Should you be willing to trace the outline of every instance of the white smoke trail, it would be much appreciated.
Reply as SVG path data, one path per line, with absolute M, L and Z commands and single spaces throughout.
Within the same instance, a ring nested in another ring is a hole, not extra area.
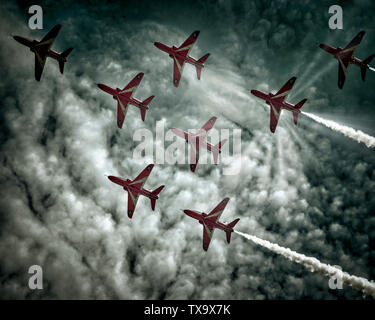
M 337 123 L 331 120 L 327 120 L 315 115 L 305 112 L 301 112 L 305 115 L 319 123 L 320 123 L 331 129 L 341 133 L 350 138 L 358 142 L 358 143 L 362 142 L 363 143 L 369 148 L 375 147 L 375 138 L 359 130 L 356 130 L 350 127 L 345 126 Z
M 343 284 L 346 284 L 355 288 L 362 291 L 363 293 L 371 295 L 375 298 L 375 283 L 366 279 L 361 277 L 353 276 L 343 271 L 338 268 L 321 262 L 317 259 L 312 257 L 305 256 L 304 254 L 300 254 L 288 248 L 285 248 L 278 245 L 251 235 L 247 234 L 234 230 L 238 234 L 254 242 L 254 243 L 266 248 L 273 252 L 281 255 L 295 262 L 303 265 L 311 271 L 313 272 L 315 271 L 328 276 L 334 276 L 342 280 Z

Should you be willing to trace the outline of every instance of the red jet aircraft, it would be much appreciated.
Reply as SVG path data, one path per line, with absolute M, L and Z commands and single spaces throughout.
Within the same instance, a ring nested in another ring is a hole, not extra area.
M 169 54 L 169 57 L 174 60 L 174 64 L 173 83 L 175 87 L 178 87 L 181 77 L 183 69 L 184 63 L 186 62 L 195 66 L 196 67 L 197 77 L 200 81 L 201 74 L 201 70 L 204 66 L 204 63 L 209 56 L 209 53 L 205 55 L 198 60 L 188 55 L 190 51 L 197 39 L 199 35 L 200 31 L 194 31 L 189 37 L 183 44 L 179 47 L 174 46 L 170 47 L 166 45 L 159 42 L 155 42 L 154 45 L 161 50 Z
M 154 97 L 153 95 L 143 101 L 138 100 L 132 97 L 143 77 L 144 73 L 141 72 L 134 77 L 125 87 L 123 90 L 118 88 L 114 89 L 104 84 L 98 84 L 98 87 L 102 90 L 112 95 L 113 99 L 117 100 L 117 122 L 118 128 L 122 128 L 127 112 L 128 104 L 132 104 L 140 109 L 142 121 L 145 121 L 146 112 L 149 108 L 149 104 Z
M 273 134 L 276 129 L 281 111 L 285 109 L 293 112 L 294 122 L 296 126 L 297 124 L 298 116 L 301 111 L 300 110 L 303 105 L 308 99 L 304 99 L 295 105 L 289 103 L 284 101 L 293 87 L 297 77 L 293 77 L 275 94 L 269 93 L 269 94 L 256 90 L 251 90 L 251 93 L 257 97 L 262 99 L 266 101 L 266 104 L 270 105 L 270 129 Z
M 201 213 L 196 211 L 188 210 L 184 210 L 185 214 L 193 218 L 198 220 L 201 225 L 202 223 L 203 229 L 203 249 L 207 252 L 215 228 L 221 229 L 226 232 L 226 236 L 228 244 L 230 244 L 231 234 L 234 230 L 233 229 L 240 219 L 238 218 L 228 224 L 223 223 L 218 221 L 221 215 L 230 199 L 225 197 L 209 214 Z
M 172 128 L 171 131 L 178 136 L 186 140 L 186 141 L 190 146 L 190 168 L 192 172 L 195 172 L 196 167 L 198 163 L 199 157 L 199 151 L 200 147 L 204 147 L 213 153 L 214 163 L 217 164 L 218 158 L 219 153 L 221 153 L 221 148 L 228 139 L 221 140 L 218 144 L 214 146 L 206 141 L 207 132 L 212 129 L 214 125 L 217 118 L 213 117 L 207 121 L 207 122 L 198 132 L 194 134 L 186 132 L 180 129 Z
M 41 41 L 34 40 L 30 40 L 26 38 L 18 36 L 12 36 L 16 41 L 30 48 L 30 51 L 35 54 L 35 80 L 40 81 L 41 77 L 47 57 L 53 58 L 58 61 L 61 74 L 63 74 L 64 69 L 64 65 L 67 60 L 67 57 L 74 48 L 70 48 L 61 53 L 59 53 L 50 49 L 56 38 L 61 28 L 61 25 L 57 25 L 53 27 Z
M 108 176 L 108 179 L 117 184 L 121 186 L 124 190 L 128 192 L 128 216 L 131 220 L 138 200 L 139 195 L 147 196 L 151 201 L 151 207 L 153 211 L 155 210 L 156 200 L 158 199 L 158 195 L 164 187 L 164 184 L 151 192 L 143 188 L 143 186 L 151 172 L 154 166 L 153 164 L 149 164 L 134 180 L 127 179 L 125 180 L 118 177 L 112 176 Z
M 365 34 L 365 31 L 360 31 L 350 43 L 343 49 L 339 47 L 335 48 L 324 44 L 320 44 L 319 47 L 331 54 L 337 59 L 339 63 L 338 80 L 338 87 L 342 90 L 346 78 L 347 70 L 350 64 L 354 64 L 361 68 L 362 81 L 365 81 L 365 78 L 367 69 L 370 69 L 371 71 L 375 71 L 375 69 L 370 67 L 369 64 L 375 56 L 375 54 L 370 55 L 367 59 L 363 60 L 363 61 L 353 56 L 362 39 Z

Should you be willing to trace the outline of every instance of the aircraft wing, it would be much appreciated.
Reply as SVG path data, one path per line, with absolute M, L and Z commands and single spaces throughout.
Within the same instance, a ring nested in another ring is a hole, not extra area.
M 184 139 L 188 139 L 189 137 L 189 133 L 177 128 L 172 128 L 171 131 L 176 135 Z
M 133 191 L 128 190 L 128 217 L 131 218 L 132 218 L 134 212 L 136 207 L 137 202 L 139 197 L 139 193 L 137 193 Z
M 279 107 L 273 105 L 271 101 L 270 106 L 270 129 L 272 133 L 274 133 L 276 129 L 278 122 L 281 110 Z
M 360 31 L 347 46 L 343 49 L 342 53 L 347 53 L 351 54 L 348 56 L 352 57 L 354 54 L 357 48 L 361 42 L 365 33 L 365 31 Z
M 118 101 L 117 108 L 117 122 L 118 128 L 122 128 L 124 121 L 125 120 L 128 108 L 128 104 L 126 103 L 125 105 L 118 97 L 117 100 Z
M 56 38 L 61 28 L 61 25 L 57 24 L 59 25 L 54 26 L 42 39 L 35 47 L 38 50 L 43 50 L 48 51 L 52 45 Z
M 201 129 L 202 129 L 206 131 L 208 131 L 212 129 L 215 123 L 217 118 L 215 117 L 213 117 L 209 119 L 204 125 Z
M 45 54 L 41 52 L 35 51 L 35 79 L 38 81 L 40 81 L 41 77 L 45 64 L 47 56 L 47 53 L 45 53 Z
M 287 81 L 284 85 L 272 98 L 273 99 L 277 99 L 282 102 L 283 101 L 284 101 L 293 87 L 294 84 L 296 80 L 296 77 L 293 77 Z
M 56 38 L 61 28 L 61 25 L 55 25 L 57 26 L 53 27 L 39 43 L 35 45 L 34 50 L 35 48 L 34 54 L 35 52 L 35 79 L 39 82 L 43 71 L 47 56 L 49 50 Z
M 203 138 L 204 137 L 206 137 L 208 131 L 212 129 L 215 123 L 217 118 L 216 117 L 212 117 L 204 124 L 202 128 L 197 131 L 196 133 L 191 135 L 193 137 L 197 137 L 199 136 Z
M 184 64 L 185 60 L 179 57 L 173 56 L 174 60 L 174 64 L 173 79 L 173 83 L 175 87 L 178 87 L 182 74 Z
M 132 97 L 132 96 L 136 90 L 144 75 L 144 73 L 142 72 L 138 74 L 124 87 L 124 88 L 120 93 L 125 96 L 129 98 Z
M 193 46 L 197 39 L 199 35 L 200 31 L 194 31 L 187 39 L 177 50 L 177 52 L 185 57 L 188 55 Z
M 348 60 L 343 60 L 340 58 L 338 58 L 339 62 L 338 69 L 338 86 L 341 90 L 343 87 L 345 82 L 347 70 L 349 66 L 349 64 Z
M 212 236 L 214 232 L 214 228 L 210 226 L 209 226 L 203 222 L 202 224 L 203 226 L 203 248 L 206 252 L 207 251 L 212 238 Z
M 229 201 L 229 198 L 225 198 L 206 216 L 206 219 L 209 219 L 215 222 L 219 219 L 221 215 Z
M 140 189 L 141 189 L 146 181 L 152 170 L 154 166 L 153 164 L 150 164 L 129 184 L 132 185 Z

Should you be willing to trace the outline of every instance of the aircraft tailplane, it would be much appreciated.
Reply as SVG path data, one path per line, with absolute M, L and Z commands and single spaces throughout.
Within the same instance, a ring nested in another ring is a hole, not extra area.
M 294 124 L 297 125 L 299 112 L 297 111 L 292 111 L 293 113 Z M 302 100 L 298 103 L 295 106 L 296 109 L 301 109 L 303 105 L 307 100 L 308 99 L 304 99 Z
M 140 109 L 141 117 L 142 121 L 145 121 L 146 111 L 147 110 L 141 107 Z
M 60 60 L 59 61 L 59 68 L 62 75 L 64 70 L 64 65 L 66 61 L 67 56 L 70 54 L 73 49 L 74 48 L 68 48 L 68 49 L 61 53 L 61 57 L 64 59 Z
M 307 100 L 308 99 L 304 99 L 302 100 L 294 106 L 296 107 L 294 108 L 301 109 L 304 104 Z
M 370 65 L 369 64 L 375 56 L 375 54 L 370 55 L 367 59 L 366 57 L 365 61 L 364 59 L 363 62 L 365 65 Z M 362 80 L 365 81 L 366 74 L 367 68 L 366 66 L 365 67 L 361 67 L 361 70 Z
M 208 52 L 207 54 L 200 58 L 198 61 L 199 62 L 202 64 L 204 64 L 204 63 L 210 55 Z
M 298 117 L 299 113 L 297 112 L 293 112 L 293 117 L 295 125 L 297 125 Z
M 152 190 L 152 194 L 156 196 L 161 192 L 164 187 L 164 185 L 163 185 L 159 187 L 153 191 Z M 151 207 L 154 212 L 156 204 L 156 199 L 150 199 L 151 201 Z
M 196 68 L 197 76 L 198 80 L 200 80 L 201 74 L 201 70 L 202 70 L 200 66 L 197 65 Z
M 205 55 L 198 60 L 199 63 L 203 65 L 205 61 L 206 61 L 210 54 L 209 53 Z M 196 65 L 196 69 L 197 75 L 198 80 L 200 80 L 202 67 L 198 65 Z
M 221 141 L 216 145 L 212 148 L 213 157 L 214 159 L 214 163 L 217 164 L 218 158 L 219 153 L 221 153 L 221 147 L 226 143 L 227 139 L 225 139 Z
M 151 95 L 153 96 L 151 96 L 143 101 L 142 103 L 147 106 L 149 105 L 152 100 L 155 96 Z
M 145 118 L 147 109 L 140 107 L 140 109 L 142 121 L 145 121 Z M 150 102 L 151 102 L 154 97 L 155 96 L 150 96 L 150 97 L 146 99 L 141 103 L 144 105 L 148 106 Z
M 236 219 L 229 224 L 228 223 L 228 228 L 229 226 L 232 230 L 236 224 L 237 224 L 240 219 L 238 218 Z M 232 232 L 230 231 L 226 231 L 226 236 L 228 244 L 230 243 L 231 236 Z
M 64 66 L 65 62 L 63 61 L 59 61 L 59 67 L 61 74 L 63 74 L 64 68 Z

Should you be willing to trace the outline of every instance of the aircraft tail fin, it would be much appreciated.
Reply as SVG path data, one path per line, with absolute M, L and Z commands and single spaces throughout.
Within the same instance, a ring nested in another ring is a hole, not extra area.
M 62 75 L 64 70 L 64 65 L 66 61 L 67 56 L 70 54 L 73 49 L 74 48 L 68 48 L 68 49 L 61 53 L 61 58 L 63 59 L 59 60 L 59 68 Z
M 370 55 L 367 59 L 366 57 L 365 61 L 364 59 L 363 62 L 365 65 L 369 65 L 369 64 L 375 56 L 375 54 Z M 365 81 L 366 74 L 367 68 L 368 67 L 361 67 L 361 70 L 362 80 Z
M 206 61 L 210 54 L 209 53 L 205 55 L 198 60 L 199 63 L 203 65 L 205 61 Z M 200 80 L 201 74 L 201 70 L 202 70 L 201 66 L 197 65 L 196 64 L 196 68 L 197 76 L 198 80 Z
M 159 187 L 153 191 L 152 190 L 152 195 L 156 196 L 161 192 L 164 187 L 164 185 L 163 185 Z M 156 204 L 156 199 L 150 199 L 151 201 L 151 207 L 154 212 Z
M 216 145 L 212 148 L 212 151 L 214 159 L 214 163 L 217 164 L 219 153 L 221 153 L 221 149 L 223 145 L 227 142 L 227 139 L 225 139 L 221 141 Z
M 232 230 L 236 224 L 237 224 L 240 219 L 238 218 L 236 219 L 229 224 L 228 223 L 228 228 L 229 226 Z M 226 231 L 226 236 L 228 244 L 230 243 L 230 242 L 232 231 Z

